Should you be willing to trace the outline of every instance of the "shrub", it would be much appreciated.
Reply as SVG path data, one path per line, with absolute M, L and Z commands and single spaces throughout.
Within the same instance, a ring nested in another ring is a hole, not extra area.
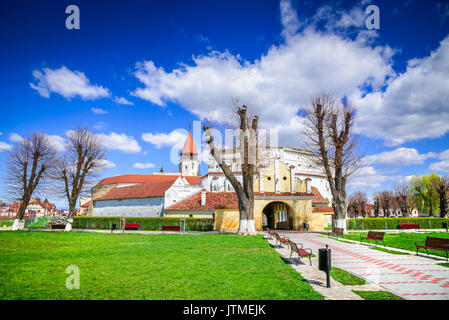
M 180 222 L 183 218 L 150 217 L 149 217 L 126 217 L 126 223 L 135 223 L 139 224 L 139 230 L 156 231 L 162 230 L 162 226 L 179 226 Z M 74 217 L 72 228 L 77 229 L 111 229 L 112 224 L 116 224 L 116 228 L 119 228 L 120 224 L 120 217 Z M 185 218 L 186 224 L 186 231 L 212 231 L 214 226 L 214 221 L 210 218 Z
M 421 229 L 438 229 L 442 228 L 442 222 L 449 223 L 449 218 L 423 217 L 419 217 L 415 218 L 365 218 L 347 219 L 347 230 L 376 230 L 397 229 L 398 224 L 404 222 L 408 222 L 419 225 Z

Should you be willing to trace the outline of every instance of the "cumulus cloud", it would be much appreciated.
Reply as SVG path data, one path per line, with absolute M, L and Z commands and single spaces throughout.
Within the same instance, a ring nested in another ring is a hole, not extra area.
M 63 66 L 58 69 L 43 68 L 42 70 L 34 70 L 32 73 L 36 83 L 30 83 L 31 88 L 37 91 L 42 97 L 49 98 L 51 93 L 56 93 L 68 99 L 78 96 L 85 100 L 91 100 L 100 98 L 109 97 L 110 93 L 108 89 L 98 85 L 91 84 L 89 80 L 83 72 L 69 70 L 67 67 Z
M 177 147 L 181 148 L 185 142 L 187 135 L 187 131 L 183 129 L 176 129 L 168 134 L 164 133 L 143 133 L 141 139 L 152 144 L 159 149 L 163 147 Z
M 66 139 L 58 135 L 46 135 L 47 137 L 54 147 L 57 152 L 58 150 L 58 152 L 66 150 L 67 144 L 67 143 Z
M 354 175 L 349 178 L 348 183 L 348 188 L 351 190 L 362 190 L 360 189 L 368 190 L 372 190 L 379 187 L 386 182 L 391 181 L 402 181 L 404 177 L 398 176 L 393 176 L 382 174 L 382 172 L 377 171 L 374 167 L 370 166 L 362 166 Z
M 24 138 L 20 135 L 16 133 L 11 133 L 9 137 L 9 140 L 12 142 L 21 142 Z
M 95 114 L 106 114 L 109 112 L 105 110 L 100 108 L 91 108 L 91 111 Z
M 134 105 L 134 103 L 123 97 L 114 97 L 113 101 L 119 104 L 128 105 Z
M 425 160 L 434 157 L 436 157 L 436 153 L 431 152 L 424 154 L 420 154 L 416 149 L 412 148 L 398 148 L 394 150 L 382 152 L 378 154 L 366 156 L 361 160 L 365 164 L 374 164 L 383 165 L 400 166 L 416 164 L 423 164 Z
M 9 143 L 1 142 L 0 140 L 0 152 L 10 150 L 12 149 L 12 145 L 8 144 Z
M 429 167 L 429 168 L 431 171 L 435 171 L 441 173 L 449 173 L 449 149 L 438 154 L 438 158 L 442 161 L 432 163 Z
M 441 42 L 439 47 L 427 57 L 408 61 L 407 70 L 390 81 L 384 92 L 376 90 L 362 98 L 355 98 L 355 103 L 359 111 L 358 121 L 356 125 L 357 131 L 369 137 L 384 139 L 389 145 L 398 145 L 408 141 L 412 141 L 424 138 L 435 138 L 440 137 L 449 132 L 449 110 L 448 106 L 449 96 L 449 35 Z
M 387 77 L 393 72 L 381 49 L 374 49 L 361 43 L 330 34 L 321 33 L 313 30 L 307 30 L 290 37 L 287 42 L 278 46 L 272 46 L 267 54 L 252 62 L 244 60 L 238 55 L 234 55 L 227 51 L 223 52 L 212 51 L 208 55 L 193 57 L 194 65 L 184 64 L 170 72 L 161 67 L 157 67 L 153 61 L 138 62 L 134 74 L 144 86 L 136 89 L 131 94 L 162 107 L 169 101 L 176 102 L 202 119 L 207 118 L 223 123 L 229 122 L 232 103 L 231 97 L 239 98 L 241 103 L 249 104 L 261 114 L 261 125 L 269 128 L 276 127 L 280 128 L 281 144 L 299 145 L 302 119 L 297 115 L 301 108 L 308 104 L 312 95 L 316 94 L 318 90 L 333 92 L 338 96 L 359 94 L 359 86 L 366 84 L 376 87 L 382 85 Z M 295 119 L 288 124 L 289 134 L 283 134 L 286 119 Z
M 135 168 L 140 169 L 144 169 L 151 168 L 155 167 L 155 164 L 151 163 L 136 163 L 132 166 Z
M 111 168 L 116 167 L 116 164 L 113 162 L 109 160 L 103 159 L 101 160 L 99 160 L 98 163 L 104 168 Z
M 128 136 L 124 133 L 120 134 L 114 133 L 116 132 L 111 132 L 109 135 L 101 133 L 96 135 L 102 142 L 107 149 L 115 150 L 119 150 L 128 153 L 137 153 L 141 151 L 141 148 L 137 141 L 132 136 Z

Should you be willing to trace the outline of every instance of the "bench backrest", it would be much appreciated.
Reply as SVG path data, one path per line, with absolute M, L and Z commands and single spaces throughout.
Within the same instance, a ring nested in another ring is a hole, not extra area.
M 293 251 L 297 252 L 299 251 L 296 243 L 290 240 L 289 241 L 290 246 Z
M 276 239 L 280 241 L 281 240 L 279 234 L 277 233 L 273 234 L 275 235 Z
M 449 239 L 443 238 L 427 237 L 426 240 L 426 246 L 434 247 L 447 248 L 449 249 Z
M 139 224 L 127 223 L 126 225 L 125 223 L 125 228 L 138 228 L 139 226 Z
M 337 234 L 343 235 L 344 231 L 344 230 L 345 229 L 336 227 L 335 229 L 334 227 L 334 232 Z
M 385 232 L 375 231 L 369 231 L 367 237 L 370 238 L 378 240 L 383 240 Z

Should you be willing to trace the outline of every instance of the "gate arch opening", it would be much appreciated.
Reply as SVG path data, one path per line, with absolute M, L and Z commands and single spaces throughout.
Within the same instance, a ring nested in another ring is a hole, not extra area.
M 294 223 L 293 219 L 294 215 L 293 209 L 287 204 L 279 201 L 275 201 L 267 204 L 264 208 L 262 212 L 262 228 L 264 229 L 268 228 L 275 229 L 294 230 Z

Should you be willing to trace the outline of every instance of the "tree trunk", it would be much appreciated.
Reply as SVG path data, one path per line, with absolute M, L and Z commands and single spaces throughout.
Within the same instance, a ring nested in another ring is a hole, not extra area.
M 253 202 L 249 201 L 248 200 L 246 204 L 241 204 L 239 200 L 239 205 L 240 217 L 238 234 L 241 235 L 256 235 L 254 219 L 254 209 Z
M 69 213 L 64 232 L 65 231 L 67 232 L 72 230 L 73 219 L 73 215 L 75 210 L 75 202 L 74 204 L 73 202 L 69 204 Z

